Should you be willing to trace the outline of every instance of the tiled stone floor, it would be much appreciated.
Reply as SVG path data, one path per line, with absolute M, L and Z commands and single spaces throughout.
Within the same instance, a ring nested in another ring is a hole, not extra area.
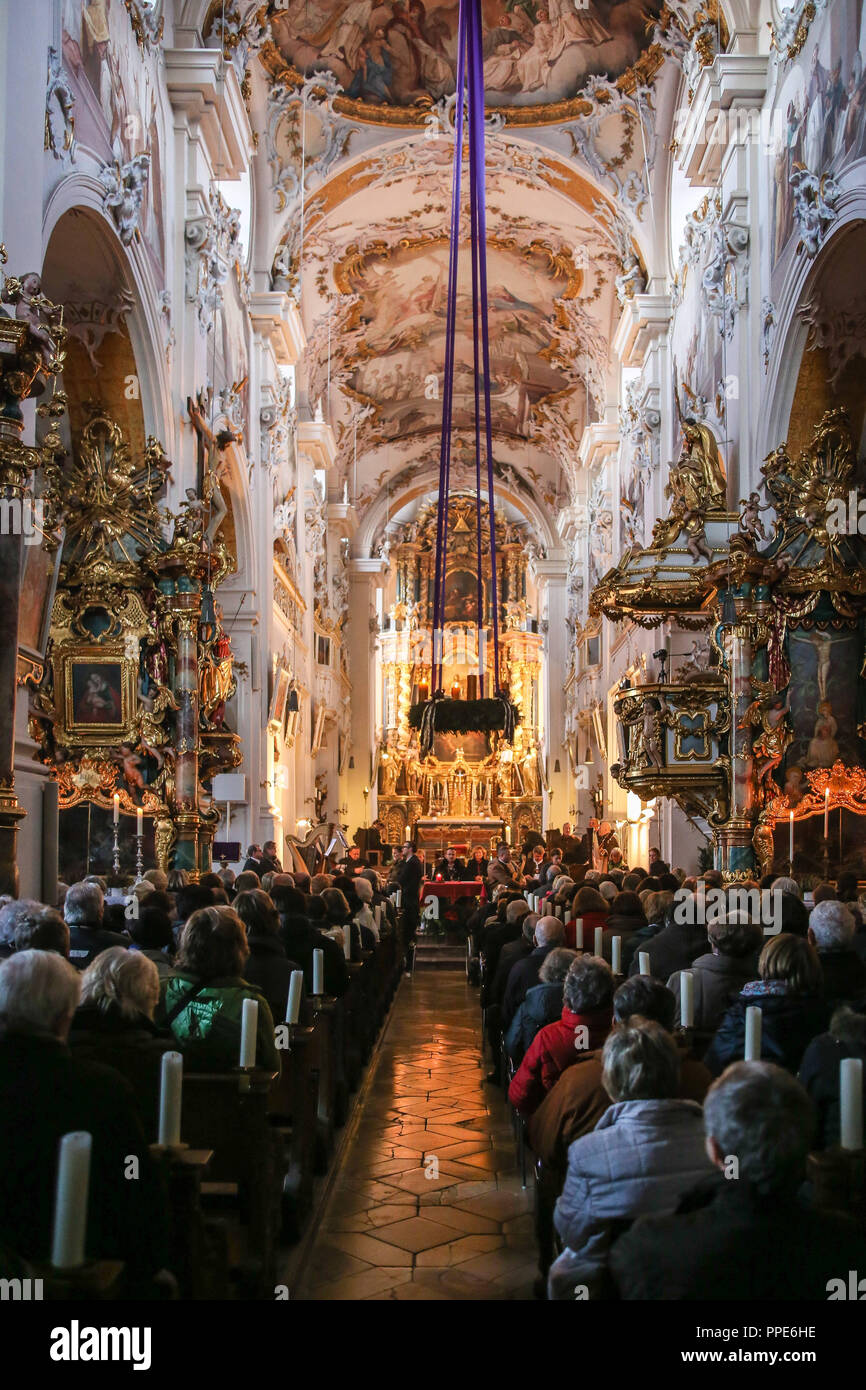
M 297 1294 L 305 1300 L 498 1300 L 531 1299 L 536 1266 L 531 1185 L 523 1192 L 516 1167 L 514 1139 L 500 1089 L 484 1084 L 478 997 L 461 972 L 423 971 L 403 979 L 356 1123 L 357 1128 L 338 1173 Z

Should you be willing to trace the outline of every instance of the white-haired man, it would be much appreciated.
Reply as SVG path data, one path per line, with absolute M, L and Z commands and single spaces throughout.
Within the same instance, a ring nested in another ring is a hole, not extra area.
M 98 884 L 91 882 L 81 882 L 71 886 L 67 892 L 64 904 L 64 918 L 70 930 L 69 958 L 76 969 L 84 970 L 101 951 L 113 946 L 129 946 L 129 939 L 125 936 L 103 929 L 104 895 Z
M 703 1106 L 707 1152 L 717 1172 L 713 1180 L 692 1193 L 678 1214 L 639 1218 L 614 1244 L 609 1262 L 620 1297 L 627 1300 L 771 1301 L 778 1306 L 800 1300 L 819 1301 L 847 1296 L 849 1271 L 863 1271 L 866 1243 L 853 1220 L 811 1207 L 800 1198 L 814 1132 L 815 1112 L 803 1086 L 784 1069 L 768 1062 L 736 1062 L 711 1087 Z M 737 1181 L 731 1180 L 730 1156 L 737 1158 Z
M 0 1151 L 0 1244 L 28 1260 L 44 1262 L 49 1258 L 52 1216 L 60 1139 L 69 1132 L 84 1131 L 92 1136 L 86 1251 L 86 1258 L 123 1260 L 131 1287 L 139 1289 L 163 1266 L 166 1229 L 165 1209 L 146 1141 L 135 1113 L 131 1087 L 114 1069 L 72 1057 L 66 1042 L 82 984 L 74 968 L 55 952 L 25 949 L 0 965 L 0 1128 L 4 1136 Z
M 813 908 L 809 919 L 808 938 L 818 953 L 823 977 L 825 998 L 833 1003 L 862 999 L 866 993 L 866 966 L 853 948 L 856 923 L 853 915 L 845 904 L 835 900 L 824 900 Z
M 565 924 L 553 914 L 539 917 L 534 928 L 534 949 L 524 958 L 517 961 L 510 970 L 504 994 L 501 1016 L 503 1030 L 507 1031 L 528 990 L 538 983 L 540 968 L 550 951 L 565 944 Z

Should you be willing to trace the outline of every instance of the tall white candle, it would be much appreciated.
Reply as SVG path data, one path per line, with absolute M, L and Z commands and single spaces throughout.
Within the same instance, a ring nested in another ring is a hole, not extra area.
M 402 903 L 402 890 L 398 889 L 395 895 L 396 907 L 399 909 Z
M 313 952 L 313 996 L 322 996 L 324 993 L 323 974 L 323 958 L 324 954 L 322 948 L 316 948 Z
M 829 835 L 829 803 L 830 793 L 829 786 L 825 788 L 824 801 L 824 839 L 828 841 Z
M 350 923 L 343 926 L 343 936 L 344 956 L 347 961 L 351 960 L 351 950 L 352 948 L 351 937 L 352 936 Z
M 651 972 L 650 957 L 648 952 L 639 952 L 638 958 L 639 968 L 639 974 L 643 976 L 650 976 Z
M 183 1055 L 178 1052 L 165 1052 L 162 1057 L 160 1094 L 158 1143 L 165 1146 L 176 1146 L 180 1143 L 183 1066 Z
M 136 813 L 137 820 L 136 829 L 137 836 L 142 836 L 143 832 L 143 810 L 139 806 Z
M 557 918 L 561 919 L 563 914 L 563 909 L 561 904 L 557 903 L 554 906 L 554 914 Z
M 621 973 L 622 946 L 622 936 L 613 936 L 611 944 L 611 965 L 613 974 L 617 975 Z
M 383 910 L 383 905 L 380 904 L 375 905 L 374 913 L 375 921 L 377 929 L 381 929 Z
M 61 1138 L 56 1186 L 51 1262 L 56 1269 L 71 1269 L 84 1264 L 92 1135 L 86 1132 L 69 1132 Z
M 744 1061 L 757 1061 L 761 1059 L 762 1014 L 760 1008 L 756 1006 L 750 1006 L 746 1008 Z
M 583 920 L 580 916 L 575 919 L 575 927 L 576 949 L 580 950 L 584 950 L 584 929 Z
M 258 1004 L 257 1000 L 246 998 L 243 1002 L 240 1056 L 240 1068 L 251 1069 L 255 1067 L 258 1017 Z
M 794 813 L 792 810 L 789 814 L 789 859 L 793 867 L 794 847 Z
M 119 822 L 120 804 L 119 793 L 114 793 L 113 798 L 113 822 L 116 826 Z
M 863 1110 L 863 1061 L 858 1058 L 845 1058 L 840 1063 L 840 1094 L 841 1148 L 848 1150 L 861 1150 L 864 1146 Z
M 694 1024 L 694 974 L 690 971 L 682 971 L 680 977 L 680 1017 L 681 1025 L 685 1028 L 692 1028 Z
M 295 970 L 291 974 L 287 1003 L 285 1022 L 291 1025 L 297 1024 L 299 1020 L 300 1002 L 303 983 L 303 971 Z
M 603 953 L 603 927 L 596 927 L 594 931 L 594 954 L 599 957 L 601 957 Z

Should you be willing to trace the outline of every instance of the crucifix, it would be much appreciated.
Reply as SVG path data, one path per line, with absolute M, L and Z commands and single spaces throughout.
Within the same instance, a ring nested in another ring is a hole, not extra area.
M 197 490 L 210 516 L 204 535 L 205 543 L 211 547 L 228 511 L 219 483 L 223 469 L 221 456 L 227 442 L 222 433 L 215 435 L 206 421 L 213 390 L 209 388 L 205 391 L 199 390 L 195 399 L 187 397 L 188 414 L 197 438 L 196 466 L 197 470 Z

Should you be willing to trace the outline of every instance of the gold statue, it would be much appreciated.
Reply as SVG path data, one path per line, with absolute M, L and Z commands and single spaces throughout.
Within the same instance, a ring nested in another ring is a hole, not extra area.
M 170 852 L 176 837 L 175 827 L 171 819 L 162 818 L 155 821 L 154 834 L 155 855 L 158 867 L 164 872 L 168 872 Z
M 684 442 L 682 453 L 676 466 L 671 468 L 665 495 L 681 498 L 686 510 L 700 512 L 726 511 L 727 483 L 715 436 L 708 426 L 693 419 L 685 419 L 682 423 Z

